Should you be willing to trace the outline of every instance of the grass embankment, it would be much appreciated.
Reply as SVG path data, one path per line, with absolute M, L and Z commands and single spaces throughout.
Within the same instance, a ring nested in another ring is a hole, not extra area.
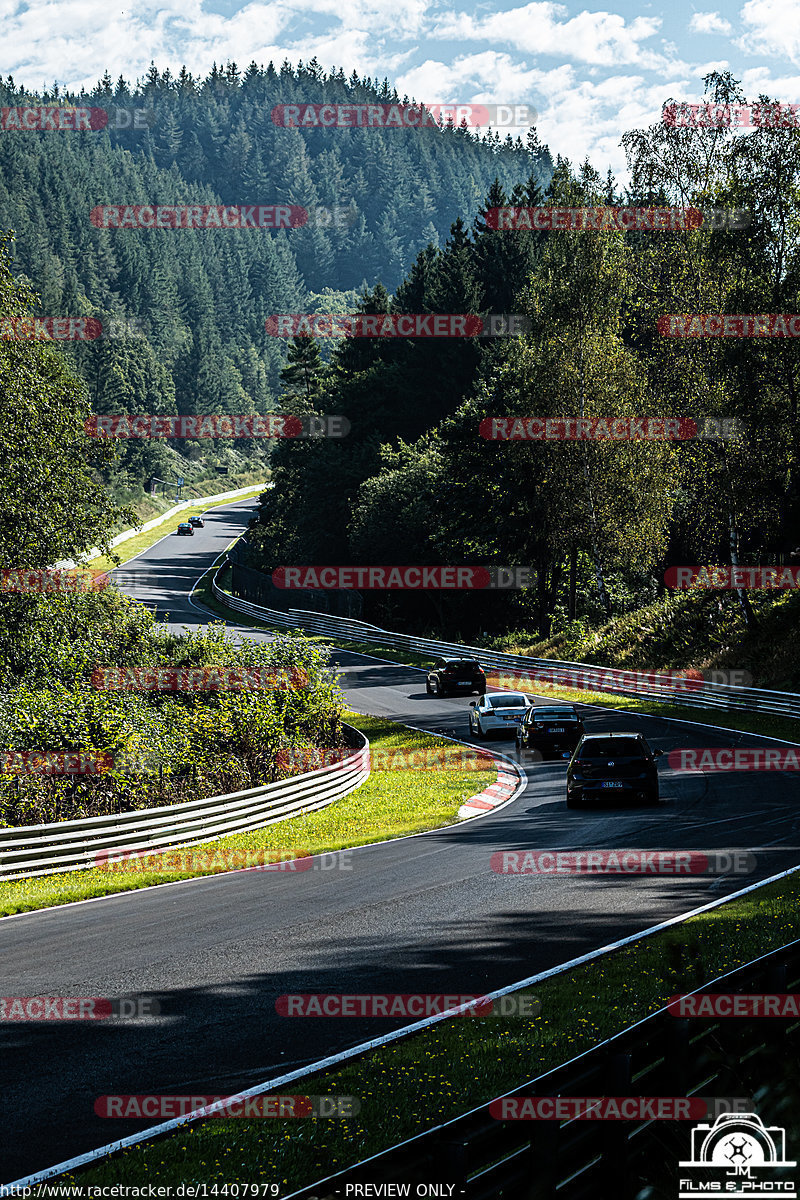
M 176 477 L 181 474 L 185 476 L 186 482 L 182 488 L 182 499 L 198 498 L 198 503 L 202 498 L 251 486 L 258 487 L 268 474 L 262 464 L 255 470 L 226 475 L 215 475 L 207 478 L 193 479 L 188 476 L 185 461 L 174 467 L 174 473 Z M 115 493 L 115 498 L 119 503 L 131 506 L 136 512 L 141 522 L 145 523 L 175 506 L 174 493 L 163 490 L 155 495 L 145 491 L 142 487 L 138 487 L 130 492 L 122 490 Z M 112 531 L 116 534 L 125 531 L 122 526 Z
M 277 1094 L 354 1096 L 362 1108 L 354 1119 L 211 1119 L 152 1143 L 134 1148 L 65 1180 L 86 1185 L 199 1182 L 281 1182 L 282 1191 L 308 1184 L 521 1085 L 664 1006 L 670 996 L 694 988 L 800 936 L 800 877 L 796 874 L 638 943 L 526 990 L 541 1002 L 537 1017 L 458 1017 L 378 1050 L 349 1065 L 294 1082 Z M 110 1120 L 108 1140 L 124 1136 L 128 1123 Z
M 121 563 L 117 563 L 109 556 L 99 556 L 88 563 L 93 569 L 110 570 L 129 561 L 164 537 L 175 533 L 178 523 L 186 521 L 193 515 L 199 515 L 236 502 L 260 495 L 264 488 L 264 483 L 255 485 L 250 490 L 234 500 L 228 500 L 210 506 L 199 499 L 196 503 L 181 510 L 155 527 L 126 540 L 113 549 L 113 553 L 119 556 Z M 143 522 L 152 518 L 143 516 Z M 169 507 L 175 507 L 173 502 Z
M 229 858 L 233 854 L 269 850 L 297 856 L 333 851 L 444 826 L 456 820 L 458 808 L 496 779 L 496 769 L 477 770 L 447 768 L 435 770 L 376 770 L 359 789 L 324 809 L 271 825 L 256 831 L 215 840 L 195 849 L 202 862 L 194 871 L 150 871 L 101 867 L 26 880 L 0 882 L 0 915 L 7 915 L 224 871 L 229 868 L 221 858 L 217 866 L 204 855 L 217 849 Z M 422 750 L 451 745 L 447 741 L 380 719 L 350 713 L 343 718 L 363 732 L 375 750 Z
M 699 590 L 665 595 L 644 608 L 616 617 L 595 630 L 577 621 L 546 640 L 514 632 L 484 641 L 485 647 L 505 652 L 595 664 L 628 670 L 663 671 L 693 668 L 703 671 L 723 670 L 746 672 L 752 679 L 750 686 L 789 691 L 800 691 L 800 594 L 785 591 L 777 593 L 753 591 L 748 593 L 757 624 L 751 631 L 746 628 L 736 596 L 730 592 Z
M 487 682 L 489 687 L 511 688 L 555 700 L 609 707 L 626 713 L 688 721 L 746 733 L 758 734 L 792 742 L 800 740 L 800 721 L 771 715 L 736 713 L 709 708 L 663 704 L 641 698 L 555 686 L 546 682 L 525 679 L 515 673 L 503 674 L 487 669 Z M 386 647 L 367 641 L 352 641 L 307 633 L 308 640 L 323 642 L 354 653 L 367 654 L 390 661 L 426 669 L 433 665 L 434 658 L 410 651 Z M 203 579 L 193 596 L 226 620 L 285 632 L 282 627 L 238 615 L 215 599 L 211 593 L 211 573 Z M 539 648 L 509 648 L 507 653 L 517 653 L 540 657 Z M 618 665 L 627 670 L 639 669 L 626 662 Z

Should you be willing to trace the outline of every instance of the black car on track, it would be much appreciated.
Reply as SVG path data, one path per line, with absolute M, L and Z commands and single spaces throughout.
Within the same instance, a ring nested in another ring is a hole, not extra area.
M 619 731 L 620 732 L 584 734 L 574 751 L 567 770 L 567 807 L 574 808 L 598 801 L 630 800 L 655 803 L 659 800 L 659 785 L 656 759 L 664 753 L 659 749 L 652 750 L 642 733 Z
M 516 732 L 516 746 L 519 762 L 533 759 L 545 759 L 549 757 L 568 758 L 585 732 L 583 722 L 574 705 L 538 705 L 530 708 Z
M 434 694 L 442 696 L 459 692 L 470 694 L 476 691 L 482 696 L 486 691 L 486 679 L 485 674 L 478 661 L 473 659 L 441 658 L 435 662 L 426 679 L 426 691 L 428 695 Z

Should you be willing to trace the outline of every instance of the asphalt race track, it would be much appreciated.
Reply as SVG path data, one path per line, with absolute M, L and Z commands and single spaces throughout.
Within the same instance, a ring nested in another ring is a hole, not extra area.
M 544 763 L 527 766 L 529 783 L 522 796 L 499 812 L 457 827 L 352 851 L 349 870 L 313 870 L 296 874 L 232 873 L 7 919 L 0 922 L 2 996 L 150 996 L 160 1001 L 161 1014 L 134 1022 L 16 1023 L 2 1026 L 4 1132 L 0 1180 L 10 1181 L 126 1135 L 153 1122 L 101 1119 L 93 1114 L 94 1098 L 106 1093 L 228 1093 L 402 1025 L 384 1019 L 284 1019 L 275 1010 L 276 997 L 291 992 L 479 993 L 501 987 L 794 865 L 798 838 L 797 783 L 790 773 L 693 775 L 671 772 L 664 757 L 660 765 L 662 804 L 655 808 L 567 811 L 564 802 L 565 763 Z M 743 849 L 757 855 L 754 874 L 715 881 L 707 876 L 618 878 L 499 875 L 489 868 L 493 851 L 531 848 Z M 191 540 L 170 534 L 121 570 L 123 589 L 168 617 L 175 628 L 195 627 L 214 617 L 189 603 L 189 591 L 205 569 L 247 523 L 253 500 L 215 510 Z M 468 740 L 467 699 L 427 698 L 421 671 L 337 650 L 352 707 Z M 730 734 L 585 706 L 588 730 L 643 729 L 654 748 L 764 743 L 754 736 Z M 260 638 L 271 635 L 230 622 L 232 634 Z M 512 740 L 488 743 L 510 754 Z

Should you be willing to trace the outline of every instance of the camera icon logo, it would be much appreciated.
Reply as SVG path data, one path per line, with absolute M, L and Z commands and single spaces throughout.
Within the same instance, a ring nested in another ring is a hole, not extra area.
M 786 1160 L 785 1130 L 777 1126 L 766 1127 L 756 1113 L 723 1113 L 713 1124 L 703 1123 L 693 1127 L 691 1134 L 691 1159 L 679 1162 L 680 1167 L 708 1167 L 727 1168 L 728 1175 L 749 1176 L 753 1168 L 795 1167 L 797 1162 Z

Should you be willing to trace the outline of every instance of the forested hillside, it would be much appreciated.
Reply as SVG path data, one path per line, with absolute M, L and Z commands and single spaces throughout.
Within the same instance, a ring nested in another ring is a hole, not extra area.
M 83 105 L 113 114 L 104 130 L 0 132 L 0 230 L 14 230 L 13 271 L 39 294 L 36 315 L 99 318 L 107 330 L 115 319 L 124 335 L 62 345 L 73 369 L 86 381 L 92 410 L 98 413 L 244 413 L 269 411 L 278 405 L 286 343 L 265 333 L 265 318 L 275 312 L 351 311 L 363 285 L 396 288 L 422 248 L 443 243 L 455 217 L 472 218 L 497 176 L 508 189 L 533 177 L 546 184 L 553 166 L 532 132 L 528 145 L 455 128 L 298 130 L 273 124 L 272 107 L 287 103 L 397 101 L 388 85 L 338 73 L 327 75 L 315 64 L 214 69 L 205 81 L 153 69 L 138 87 L 105 77 L 89 94 L 29 93 L 9 79 L 0 84 L 0 106 Z M 332 214 L 287 231 L 103 229 L 91 225 L 91 210 L 100 204 L 289 204 Z M 120 463 L 104 477 L 126 496 L 151 475 L 176 474 L 164 443 L 132 441 L 123 444 Z M 172 446 L 210 469 L 246 470 L 264 459 L 263 443 L 203 441 Z M 116 112 L 144 114 L 139 130 Z
M 798 485 L 798 341 L 789 337 L 668 337 L 661 334 L 665 314 L 798 313 L 800 132 L 766 127 L 744 136 L 731 128 L 687 128 L 663 123 L 624 135 L 632 182 L 625 197 L 587 163 L 577 170 L 559 159 L 544 202 L 557 208 L 618 204 L 740 208 L 752 216 L 746 229 L 705 222 L 700 228 L 643 232 L 619 230 L 498 232 L 480 218 L 470 226 L 457 223 L 442 255 L 421 254 L 393 299 L 376 289 L 368 305 L 371 311 L 515 311 L 529 318 L 531 330 L 522 337 L 468 340 L 350 340 L 314 370 L 317 408 L 344 413 L 353 426 L 346 443 L 282 444 L 273 455 L 275 490 L 264 499 L 253 559 L 264 569 L 286 564 L 487 563 L 534 566 L 538 587 L 513 593 L 365 592 L 365 619 L 479 635 L 484 631 L 531 630 L 541 639 L 575 621 L 602 622 L 665 594 L 664 570 L 685 563 L 783 563 L 800 561 Z M 480 423 L 491 417 L 736 419 L 739 432 L 731 438 L 696 440 L 485 440 Z M 718 104 L 742 101 L 738 84 L 727 74 L 708 77 L 708 99 Z M 758 622 L 745 588 L 722 594 L 742 630 Z M 521 201 L 496 186 L 483 209 Z M 523 203 L 542 203 L 534 184 Z

